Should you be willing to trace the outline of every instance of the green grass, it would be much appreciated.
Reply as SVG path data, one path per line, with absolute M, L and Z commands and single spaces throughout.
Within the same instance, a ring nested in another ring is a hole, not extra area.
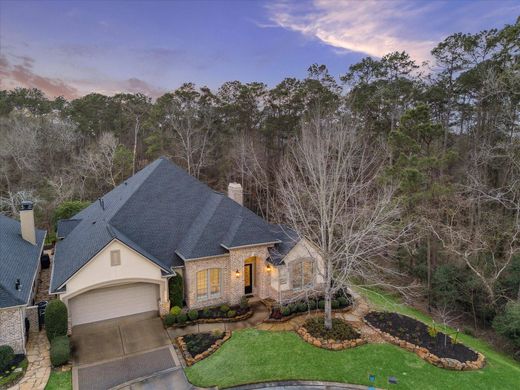
M 208 358 L 185 370 L 189 380 L 197 386 L 212 386 L 227 387 L 247 383 L 282 380 L 320 380 L 369 385 L 368 374 L 372 373 L 376 375 L 375 387 L 388 388 L 387 380 L 388 376 L 397 376 L 399 385 L 391 385 L 391 389 L 517 389 L 520 382 L 520 365 L 509 358 L 495 351 L 485 342 L 466 335 L 460 335 L 461 341 L 483 353 L 487 359 L 487 366 L 482 370 L 466 372 L 449 371 L 435 367 L 427 363 L 414 354 L 389 344 L 370 344 L 344 351 L 330 351 L 314 347 L 304 342 L 294 332 L 271 332 L 248 329 L 234 332 L 232 338 L 219 350 Z M 401 304 L 391 297 L 368 292 L 367 296 L 376 306 L 415 317 L 426 322 L 432 322 L 427 316 Z
M 24 375 L 28 366 L 28 361 L 29 360 L 25 359 L 18 365 L 19 368 L 23 368 L 21 372 L 12 372 L 8 375 L 4 377 L 0 377 L 0 389 L 7 388 L 13 385 L 21 379 Z
M 49 379 L 45 388 L 45 390 L 72 390 L 72 375 L 70 370 L 65 372 L 57 371 L 52 370 Z

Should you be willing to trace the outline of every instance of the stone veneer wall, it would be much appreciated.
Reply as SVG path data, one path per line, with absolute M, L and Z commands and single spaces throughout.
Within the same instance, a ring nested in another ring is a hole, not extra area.
M 185 261 L 184 277 L 186 300 L 188 307 L 193 308 L 198 308 L 217 305 L 224 303 L 228 303 L 232 305 L 240 303 L 240 299 L 244 294 L 244 283 L 243 276 L 245 260 L 251 257 L 256 257 L 255 272 L 256 288 L 255 293 L 262 299 L 270 297 L 274 298 L 272 289 L 270 287 L 270 274 L 267 270 L 265 260 L 268 255 L 268 247 L 264 245 L 235 249 L 231 249 L 229 255 L 201 260 L 189 260 Z M 219 298 L 200 301 L 197 301 L 196 290 L 196 273 L 207 268 L 222 268 L 222 292 Z M 237 278 L 236 273 L 237 269 L 241 275 Z
M 26 308 L 25 315 L 26 313 L 26 318 L 28 318 L 30 324 L 29 331 L 31 334 L 40 332 L 39 331 L 39 330 L 38 307 L 36 306 L 31 306 Z
M 15 353 L 25 353 L 25 344 L 24 325 L 23 308 L 9 308 L 5 309 L 0 309 L 0 345 L 8 345 L 12 347 Z

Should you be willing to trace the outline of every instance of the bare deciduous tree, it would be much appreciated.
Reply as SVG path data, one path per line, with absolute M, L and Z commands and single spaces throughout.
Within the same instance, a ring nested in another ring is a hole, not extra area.
M 398 224 L 400 212 L 398 205 L 393 198 L 394 188 L 383 184 L 378 181 L 384 159 L 382 150 L 370 146 L 356 130 L 341 118 L 323 118 L 316 116 L 303 124 L 300 138 L 294 141 L 282 166 L 279 178 L 279 198 L 286 220 L 300 235 L 307 238 L 315 244 L 324 260 L 325 302 L 325 327 L 332 328 L 331 299 L 337 291 L 352 286 L 355 279 L 378 284 L 384 283 L 381 275 L 396 274 L 395 268 L 388 266 L 389 253 L 405 231 Z

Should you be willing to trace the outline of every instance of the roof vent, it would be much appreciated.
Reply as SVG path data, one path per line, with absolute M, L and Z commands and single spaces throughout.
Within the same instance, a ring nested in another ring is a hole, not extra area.
M 22 286 L 20 280 L 21 279 L 17 279 L 15 285 L 15 289 L 18 291 L 20 291 Z
M 104 201 L 102 198 L 99 198 L 99 202 L 102 209 L 105 210 Z

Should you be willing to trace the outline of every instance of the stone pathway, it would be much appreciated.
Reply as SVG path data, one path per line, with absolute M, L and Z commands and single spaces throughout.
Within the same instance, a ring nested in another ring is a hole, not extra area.
M 51 253 L 51 249 L 44 252 L 49 255 L 51 260 L 51 264 L 49 268 L 45 269 L 41 269 L 38 277 L 39 279 L 37 290 L 35 298 L 35 302 L 37 303 L 41 301 L 49 301 L 51 297 L 49 294 L 49 290 L 51 270 L 52 265 L 53 257 Z
M 370 310 L 368 303 L 362 297 L 355 293 L 353 295 L 355 301 L 353 309 L 346 312 L 337 312 L 332 314 L 336 318 L 341 318 L 347 322 L 362 334 L 363 338 L 372 343 L 383 343 L 384 341 L 378 332 L 364 323 L 363 318 Z M 295 331 L 309 318 L 318 316 L 322 316 L 322 314 L 310 314 L 295 317 L 285 322 L 264 322 L 257 325 L 256 328 L 261 330 L 276 331 Z
M 49 352 L 49 343 L 46 336 L 45 331 L 40 331 L 39 333 L 31 334 L 27 347 L 28 368 L 24 376 L 20 382 L 8 390 L 43 390 L 47 383 L 51 370 L 51 366 Z

